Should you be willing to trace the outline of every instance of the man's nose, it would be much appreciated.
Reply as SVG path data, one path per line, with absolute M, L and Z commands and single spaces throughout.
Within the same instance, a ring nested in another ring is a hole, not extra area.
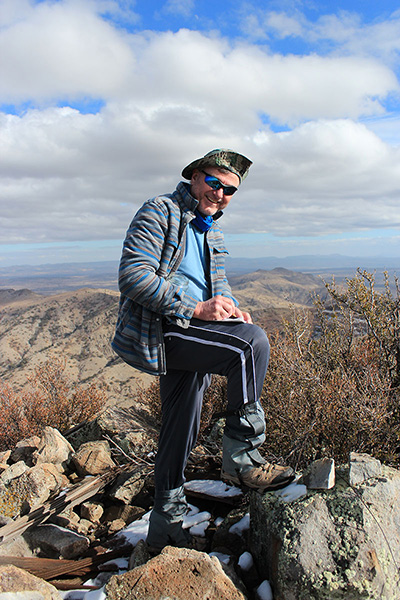
M 214 190 L 214 194 L 217 199 L 222 200 L 224 195 L 223 188 L 221 188 L 217 190 Z

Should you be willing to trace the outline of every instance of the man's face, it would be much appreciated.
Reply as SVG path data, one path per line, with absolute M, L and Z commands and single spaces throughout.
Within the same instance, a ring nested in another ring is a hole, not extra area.
M 216 167 L 204 167 L 205 174 L 202 170 L 194 170 L 191 181 L 191 193 L 194 198 L 198 200 L 198 211 L 204 216 L 212 216 L 217 212 L 227 207 L 233 195 L 225 195 L 223 189 L 215 190 L 210 187 L 205 181 L 206 174 L 216 177 L 224 186 L 231 186 L 238 187 L 240 182 L 238 176 L 233 173 L 222 172 Z

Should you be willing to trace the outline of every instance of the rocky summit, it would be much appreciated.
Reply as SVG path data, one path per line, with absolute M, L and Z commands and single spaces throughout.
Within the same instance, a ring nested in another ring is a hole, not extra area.
M 196 549 L 166 547 L 159 555 L 150 554 L 145 543 L 147 523 L 153 500 L 152 470 L 157 434 L 154 421 L 137 406 L 120 408 L 108 408 L 95 420 L 64 435 L 48 426 L 42 436 L 22 440 L 13 448 L 0 454 L 0 596 L 36 600 L 63 598 L 67 600 L 167 600 L 223 599 L 238 600 L 344 600 L 373 599 L 394 600 L 400 597 L 399 563 L 400 559 L 400 472 L 384 465 L 369 455 L 351 453 L 348 465 L 336 467 L 330 458 L 315 461 L 288 487 L 273 493 L 261 494 L 227 486 L 218 480 L 221 457 L 215 428 L 193 452 L 188 468 L 186 489 L 190 510 L 185 522 L 195 539 Z

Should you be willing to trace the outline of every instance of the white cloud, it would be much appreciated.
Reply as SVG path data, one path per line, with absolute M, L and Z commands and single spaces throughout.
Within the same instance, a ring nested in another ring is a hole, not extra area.
M 161 12 L 170 13 L 175 15 L 179 15 L 185 17 L 189 17 L 193 14 L 194 10 L 195 4 L 194 0 L 167 0 Z
M 110 93 L 121 86 L 132 67 L 133 57 L 122 33 L 117 31 L 94 12 L 92 2 L 70 0 L 56 3 L 43 2 L 33 7 L 21 2 L 21 7 L 25 9 L 5 27 L 0 30 L 0 54 L 8 59 L 2 61 L 0 68 L 0 76 L 2 83 L 1 101 L 5 102 L 16 103 L 28 100 L 41 101 L 69 97 L 108 97 Z
M 399 226 L 398 193 L 400 186 L 400 151 L 384 143 L 364 126 L 350 120 L 313 122 L 302 125 L 287 133 L 255 133 L 245 139 L 225 129 L 223 137 L 206 128 L 203 113 L 188 112 L 182 128 L 173 127 L 183 113 L 179 107 L 165 115 L 155 113 L 145 119 L 141 112 L 130 107 L 122 111 L 105 110 L 100 115 L 82 115 L 70 109 L 52 109 L 29 112 L 21 117 L 8 117 L 7 136 L 1 138 L 0 153 L 8 159 L 1 167 L 3 176 L 0 184 L 3 243 L 26 241 L 117 239 L 122 237 L 132 215 L 144 200 L 155 194 L 172 191 L 180 177 L 180 170 L 191 160 L 220 145 L 236 148 L 255 161 L 249 177 L 223 217 L 225 232 L 272 232 L 278 235 L 316 235 L 374 227 L 389 228 Z
M 363 21 L 358 13 L 343 10 L 336 13 L 320 14 L 316 20 L 308 20 L 303 13 L 297 10 L 286 12 L 271 11 L 258 8 L 253 10 L 251 15 L 246 15 L 242 21 L 242 30 L 251 39 L 267 40 L 272 38 L 283 39 L 290 37 L 302 39 L 308 44 L 325 53 L 345 55 L 373 56 L 390 61 L 398 61 L 398 55 L 400 48 L 400 10 L 393 12 L 389 17 L 375 20 L 369 23 Z
M 6 25 L 0 32 L 0 52 L 8 54 L 1 69 L 0 102 L 40 101 L 45 105 L 55 98 L 101 97 L 106 103 L 98 114 L 82 114 L 70 108 L 43 107 L 17 116 L 0 114 L 0 145 L 1 243 L 122 239 L 130 218 L 143 201 L 154 194 L 173 191 L 183 166 L 214 147 L 233 147 L 255 161 L 247 181 L 224 215 L 225 232 L 271 232 L 278 236 L 313 236 L 380 227 L 384 229 L 399 225 L 397 200 L 400 186 L 399 136 L 386 144 L 376 133 L 378 124 L 368 127 L 355 121 L 362 116 L 374 119 L 383 112 L 382 102 L 389 94 L 398 92 L 398 83 L 393 71 L 380 61 L 363 56 L 272 55 L 267 50 L 248 43 L 232 43 L 218 35 L 207 35 L 194 31 L 130 34 L 100 17 L 104 13 L 122 16 L 132 3 L 87 0 L 33 3 L 15 0 L 16 11 L 9 0 L 0 1 Z M 276 15 L 274 25 L 284 35 L 292 35 L 308 26 Z M 291 131 L 275 134 L 262 121 L 263 115 L 292 127 Z M 325 32 L 332 26 L 324 21 Z
M 382 110 L 381 101 L 390 93 L 398 90 L 398 83 L 392 71 L 377 61 L 354 57 L 287 56 L 270 55 L 258 47 L 247 44 L 232 45 L 225 39 L 188 30 L 155 34 L 128 34 L 115 29 L 94 11 L 92 2 L 67 0 L 53 4 L 42 3 L 30 9 L 14 24 L 0 31 L 0 52 L 7 57 L 0 68 L 1 88 L 0 101 L 7 103 L 30 101 L 43 102 L 58 98 L 102 98 L 107 101 L 132 103 L 146 113 L 171 105 L 185 105 L 212 113 L 218 120 L 229 121 L 244 131 L 257 126 L 260 112 L 282 123 L 294 123 L 304 119 L 352 117 L 375 114 Z

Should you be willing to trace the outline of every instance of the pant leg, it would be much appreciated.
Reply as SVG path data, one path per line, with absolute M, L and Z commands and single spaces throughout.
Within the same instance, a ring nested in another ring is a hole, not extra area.
M 189 455 L 196 442 L 199 428 L 203 395 L 210 383 L 211 379 L 210 375 L 173 369 L 169 369 L 166 375 L 160 377 L 160 389 L 162 409 L 162 422 L 155 465 L 155 500 L 153 509 L 150 516 L 147 542 L 152 548 L 160 549 L 166 545 L 171 544 L 178 546 L 186 546 L 191 536 L 182 527 L 183 518 L 187 511 L 188 507 L 183 487 L 185 469 Z
M 263 411 L 259 401 L 269 360 L 269 344 L 265 331 L 254 325 L 219 321 L 207 322 L 193 319 L 188 329 L 183 329 L 172 324 L 165 332 L 167 355 L 167 365 L 175 366 L 179 364 L 181 368 L 190 371 L 196 368 L 200 371 L 219 374 L 227 376 L 228 411 L 241 411 L 227 417 L 223 443 L 223 470 L 233 473 L 248 470 L 265 462 L 257 449 L 264 441 L 265 420 Z
M 150 517 L 147 540 L 149 545 L 160 548 L 169 543 L 185 545 L 187 534 L 182 528 L 182 521 L 187 507 L 183 489 L 184 471 L 189 454 L 197 439 L 203 395 L 210 382 L 210 373 L 226 375 L 228 379 L 228 410 L 245 409 L 242 414 L 233 415 L 227 418 L 223 444 L 224 456 L 223 468 L 234 473 L 236 469 L 242 470 L 253 467 L 255 460 L 263 461 L 256 448 L 263 442 L 264 424 L 263 413 L 258 401 L 265 376 L 269 358 L 269 342 L 263 330 L 250 324 L 193 321 L 187 330 L 173 325 L 168 326 L 165 333 L 167 364 L 167 375 L 161 377 L 160 384 L 163 418 L 155 467 L 155 504 Z
M 181 486 L 185 482 L 184 471 L 189 455 L 196 442 L 199 429 L 202 404 L 204 391 L 208 388 L 211 380 L 211 375 L 194 372 L 172 369 L 168 369 L 167 374 L 160 377 L 160 389 L 162 408 L 162 422 L 155 465 L 155 478 L 156 492 L 175 489 Z

